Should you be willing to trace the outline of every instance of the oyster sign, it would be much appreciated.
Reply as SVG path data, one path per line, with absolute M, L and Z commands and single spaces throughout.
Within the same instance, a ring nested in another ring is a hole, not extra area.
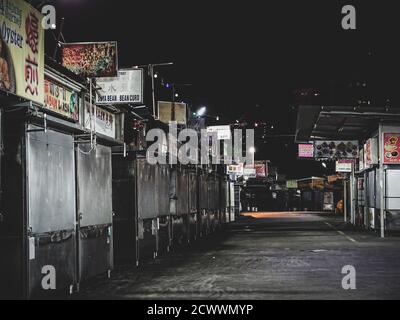
M 42 26 L 43 15 L 38 11 L 26 2 L 22 0 L 0 0 L 0 90 L 19 96 L 28 100 L 36 102 L 42 105 L 44 100 L 44 30 Z

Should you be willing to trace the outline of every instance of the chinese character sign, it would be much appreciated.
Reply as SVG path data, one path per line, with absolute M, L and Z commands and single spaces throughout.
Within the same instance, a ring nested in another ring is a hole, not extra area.
M 45 108 L 72 119 L 77 121 L 79 118 L 79 98 L 78 93 L 63 86 L 59 84 L 54 81 L 45 78 Z
M 23 0 L 0 0 L 0 90 L 8 92 L 43 105 L 44 99 L 44 32 L 41 22 L 43 17 L 40 12 L 35 9 Z

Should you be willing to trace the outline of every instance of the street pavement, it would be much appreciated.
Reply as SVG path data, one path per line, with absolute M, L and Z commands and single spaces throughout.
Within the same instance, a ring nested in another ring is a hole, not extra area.
M 340 217 L 333 217 L 327 214 L 307 213 L 255 213 L 246 215 L 208 238 L 199 240 L 190 246 L 181 248 L 168 255 L 146 263 L 138 268 L 131 266 L 117 267 L 110 280 L 101 277 L 83 285 L 79 294 L 73 295 L 73 299 L 164 299 L 168 300 L 201 299 L 213 300 L 226 299 L 240 300 L 281 299 L 400 299 L 400 237 L 394 235 L 383 240 L 373 232 L 357 230 L 344 224 Z M 342 286 L 342 268 L 349 265 L 354 266 L 356 273 L 356 290 L 344 290 Z

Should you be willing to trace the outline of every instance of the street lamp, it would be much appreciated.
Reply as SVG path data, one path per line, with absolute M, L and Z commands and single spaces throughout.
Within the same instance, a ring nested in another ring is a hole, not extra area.
M 207 107 L 204 107 L 200 108 L 197 112 L 197 116 L 200 117 L 204 116 L 205 114 L 207 109 L 205 108 Z
M 151 82 L 152 100 L 152 109 L 153 117 L 158 120 L 158 114 L 156 117 L 156 107 L 155 88 L 155 79 L 158 78 L 158 74 L 154 71 L 154 68 L 157 67 L 170 66 L 174 64 L 173 62 L 166 62 L 168 63 L 151 64 L 138 66 L 137 68 L 142 67 L 142 68 L 146 68 L 148 69 L 148 73 L 151 78 Z

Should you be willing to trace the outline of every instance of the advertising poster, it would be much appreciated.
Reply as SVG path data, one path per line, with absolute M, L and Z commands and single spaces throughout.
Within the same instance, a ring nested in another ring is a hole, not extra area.
M 359 146 L 358 141 L 316 141 L 315 144 L 315 148 L 314 152 L 315 154 L 315 158 L 320 159 L 352 159 L 358 157 Z
M 96 102 L 98 105 L 117 104 L 144 104 L 143 93 L 143 69 L 128 69 L 126 70 L 118 70 L 118 77 L 100 78 L 96 79 L 97 85 L 100 89 L 96 97 Z
M 40 12 L 35 9 L 26 2 L 22 0 L 16 0 L 10 1 L 0 0 L 0 86 L 0 90 L 19 96 L 26 99 L 43 105 L 44 97 L 44 31 L 42 27 L 42 21 L 43 17 Z
M 384 164 L 400 164 L 400 133 L 384 133 L 383 144 L 383 149 L 384 147 L 383 154 Z
M 118 68 L 117 46 L 117 42 L 97 42 L 93 43 L 71 43 L 62 45 L 62 62 L 63 66 L 78 75 L 89 78 L 102 77 L 116 77 Z
M 78 93 L 65 87 L 60 85 L 54 81 L 49 79 L 45 78 L 45 94 L 44 107 L 50 110 L 72 119 L 78 121 L 79 119 L 79 98 Z

